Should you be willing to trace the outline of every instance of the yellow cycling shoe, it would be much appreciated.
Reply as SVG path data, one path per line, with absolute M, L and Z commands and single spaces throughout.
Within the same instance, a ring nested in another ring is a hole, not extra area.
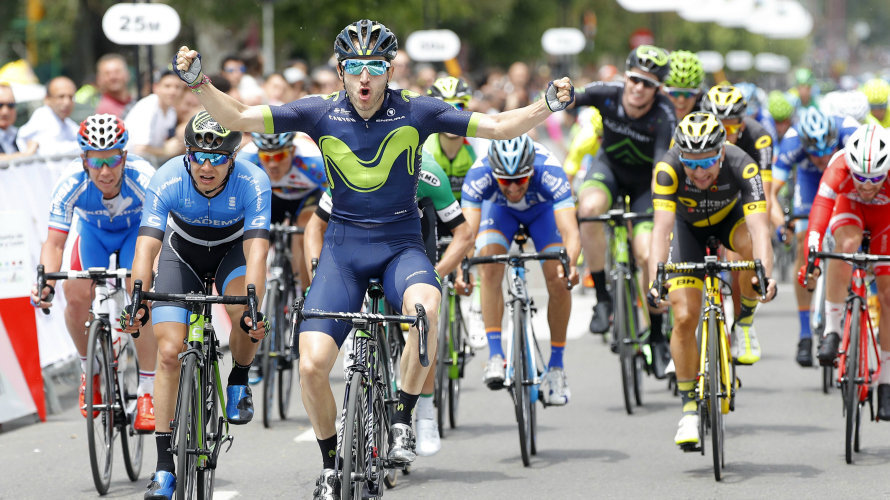
M 761 359 L 761 348 L 754 329 L 753 325 L 745 325 L 735 324 L 732 332 L 730 352 L 734 361 L 739 364 L 750 365 L 755 363 Z

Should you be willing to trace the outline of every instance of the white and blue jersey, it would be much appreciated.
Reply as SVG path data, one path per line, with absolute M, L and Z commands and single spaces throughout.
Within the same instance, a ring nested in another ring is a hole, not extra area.
M 69 233 L 75 213 L 79 220 L 77 228 L 78 238 L 72 251 L 71 270 L 80 270 L 90 267 L 104 267 L 108 265 L 110 254 L 119 250 L 118 267 L 131 268 L 136 238 L 147 188 L 155 171 L 150 163 L 136 155 L 128 154 L 123 170 L 120 193 L 112 199 L 105 199 L 102 193 L 91 180 L 81 158 L 73 160 L 63 171 L 53 190 L 49 220 L 49 229 Z
M 285 200 L 301 200 L 311 193 L 325 188 L 327 184 L 324 162 L 318 149 L 311 139 L 302 134 L 297 134 L 293 142 L 295 148 L 291 169 L 280 179 L 271 181 L 272 198 L 279 198 Z M 257 151 L 242 153 L 239 158 L 252 163 L 262 168 Z
M 499 187 L 487 156 L 478 158 L 466 175 L 462 189 L 461 208 L 481 210 L 479 231 L 476 241 L 476 248 L 480 249 L 488 244 L 498 244 L 508 249 L 521 221 L 528 229 L 538 251 L 558 251 L 562 246 L 562 239 L 557 230 L 553 213 L 559 210 L 574 208 L 570 184 L 560 163 L 550 151 L 536 142 L 533 174 L 528 182 L 528 188 L 523 198 L 517 202 L 509 202 Z
M 793 200 L 793 214 L 800 214 L 808 213 L 817 192 L 822 173 L 819 169 L 810 159 L 802 143 L 796 125 L 787 131 L 780 144 L 779 150 L 773 170 L 773 181 L 787 182 L 791 175 L 792 170 L 796 165 L 796 175 Z M 858 128 L 858 124 L 853 118 L 833 116 L 838 132 L 838 143 L 837 150 L 843 149 L 849 136 Z

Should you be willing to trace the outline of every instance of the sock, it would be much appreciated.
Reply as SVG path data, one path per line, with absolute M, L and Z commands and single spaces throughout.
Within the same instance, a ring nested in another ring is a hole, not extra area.
M 651 325 L 650 326 L 650 336 L 649 340 L 650 344 L 657 342 L 661 342 L 665 341 L 663 330 L 663 314 L 656 314 L 652 313 L 650 316 Z
M 803 309 L 799 311 L 800 333 L 800 339 L 804 339 L 811 338 L 812 334 L 810 324 L 810 309 Z
M 336 433 L 332 436 L 325 439 L 317 439 L 318 444 L 323 458 L 323 469 L 333 469 L 335 466 L 335 461 L 337 441 L 337 435 Z
M 433 394 L 421 394 L 417 402 L 415 413 L 418 420 L 422 419 L 433 420 L 435 419 L 435 408 L 433 404 Z
M 590 272 L 590 274 L 593 280 L 597 299 L 597 302 L 612 302 L 606 288 L 606 279 L 605 270 Z
M 500 327 L 490 329 L 486 329 L 486 336 L 488 340 L 489 348 L 489 358 L 498 355 L 505 357 L 502 347 L 501 340 L 501 332 Z
M 87 360 L 86 356 L 80 356 L 80 360 L 82 371 L 82 373 L 86 374 L 87 369 L 86 364 L 86 360 Z
M 157 471 L 165 471 L 173 473 L 175 472 L 175 468 L 173 454 L 171 448 L 171 432 L 156 432 L 157 462 Z
M 757 299 L 749 298 L 742 296 L 740 301 L 741 305 L 739 316 L 736 322 L 740 325 L 747 326 L 751 326 L 753 323 L 753 317 L 758 303 Z
M 878 382 L 880 384 L 890 384 L 890 351 L 886 351 L 881 354 L 881 358 L 882 368 L 879 375 Z
M 840 335 L 843 330 L 843 318 L 845 310 L 845 303 L 838 303 L 830 302 L 826 300 L 825 304 L 826 314 L 826 324 L 825 333 L 834 332 Z
M 246 365 L 246 366 L 238 364 L 233 357 L 233 367 L 228 378 L 227 385 L 248 385 L 248 376 L 250 365 Z
M 683 415 L 695 415 L 697 412 L 697 408 L 695 386 L 695 382 L 693 379 L 688 381 L 678 381 L 677 384 L 679 394 L 681 398 Z
M 411 426 L 411 417 L 415 406 L 420 395 L 411 395 L 399 390 L 399 399 L 393 419 L 393 423 L 401 423 Z
M 566 343 L 564 342 L 561 343 L 551 342 L 551 356 L 549 361 L 548 368 L 563 368 L 563 354 L 565 347 Z
M 137 390 L 137 394 L 141 396 L 146 394 L 151 395 L 153 394 L 153 387 L 155 375 L 155 371 L 147 371 L 139 370 L 139 384 Z

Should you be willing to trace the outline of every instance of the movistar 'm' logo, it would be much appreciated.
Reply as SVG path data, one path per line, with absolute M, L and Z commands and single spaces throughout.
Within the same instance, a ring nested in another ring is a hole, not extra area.
M 324 158 L 327 176 L 331 189 L 335 188 L 337 178 L 343 181 L 350 189 L 361 192 L 370 192 L 379 189 L 387 180 L 393 167 L 394 162 L 407 151 L 405 160 L 408 174 L 414 175 L 414 160 L 419 142 L 419 134 L 415 128 L 406 126 L 394 129 L 383 139 L 374 157 L 368 160 L 359 159 L 345 142 L 334 136 L 324 136 L 319 139 L 318 144 Z

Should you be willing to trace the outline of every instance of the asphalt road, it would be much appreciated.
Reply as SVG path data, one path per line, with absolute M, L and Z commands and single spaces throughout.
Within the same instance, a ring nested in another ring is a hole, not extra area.
M 682 453 L 672 440 L 680 413 L 680 401 L 667 390 L 666 382 L 646 377 L 642 404 L 631 417 L 625 413 L 621 396 L 618 361 L 601 339 L 585 332 L 592 298 L 577 292 L 565 360 L 572 396 L 569 406 L 539 410 L 538 453 L 527 468 L 522 466 L 511 400 L 507 392 L 491 392 L 480 383 L 485 351 L 476 356 L 468 370 L 462 395 L 459 428 L 447 431 L 441 452 L 432 457 L 418 457 L 410 475 L 401 475 L 396 488 L 386 491 L 386 498 L 698 498 L 811 498 L 890 497 L 890 424 L 863 421 L 861 450 L 852 466 L 844 462 L 844 422 L 839 391 L 823 395 L 818 369 L 801 369 L 793 361 L 798 323 L 790 285 L 782 284 L 776 301 L 760 308 L 756 323 L 765 355 L 755 366 L 739 368 L 743 386 L 738 394 L 736 410 L 727 416 L 724 481 L 715 483 L 710 454 Z M 96 498 L 90 474 L 85 424 L 76 407 L 76 387 L 67 387 L 64 412 L 50 416 L 46 423 L 6 428 L 0 436 L 0 499 Z M 252 424 L 234 429 L 235 440 L 230 452 L 221 457 L 217 475 L 217 498 L 310 498 L 320 466 L 319 452 L 296 389 L 289 421 L 276 421 L 272 429 L 263 429 L 259 414 Z M 128 481 L 118 451 L 108 498 L 141 498 L 156 457 L 153 438 L 148 438 L 140 481 Z M 335 394 L 342 394 L 342 373 L 335 369 L 332 378 Z M 538 297 L 542 307 L 547 297 Z

